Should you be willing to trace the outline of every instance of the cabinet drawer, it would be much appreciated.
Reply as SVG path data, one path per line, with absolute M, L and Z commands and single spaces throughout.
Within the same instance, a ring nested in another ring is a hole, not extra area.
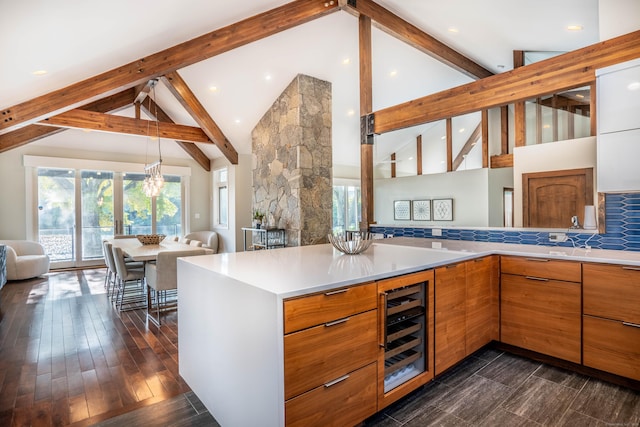
M 356 315 L 284 336 L 284 360 L 285 400 L 300 394 L 375 361 L 378 353 L 377 326 L 377 309 Z
M 289 333 L 342 318 L 376 308 L 377 303 L 375 282 L 367 284 L 343 288 L 309 296 L 284 301 L 284 334 Z
M 581 264 L 577 262 L 565 261 L 561 261 L 543 258 L 530 258 L 503 256 L 501 259 L 501 272 L 504 273 L 565 281 L 577 282 L 581 282 Z
M 583 282 L 584 314 L 597 316 L 640 324 L 640 267 L 614 265 L 584 264 L 583 269 L 584 278 Z
M 532 280 L 525 277 L 505 274 L 502 278 L 501 297 L 501 341 L 506 343 L 577 363 L 581 363 L 581 288 L 579 283 L 548 280 Z
M 335 378 L 320 386 L 306 393 L 285 402 L 285 423 L 287 427 L 299 426 L 303 427 L 318 426 L 334 426 L 339 427 L 356 425 L 376 412 L 376 363 L 372 363 L 360 369 L 340 377 Z
M 605 319 L 584 315 L 583 320 L 583 357 L 584 365 L 640 381 L 640 327 L 628 326 L 619 321 Z

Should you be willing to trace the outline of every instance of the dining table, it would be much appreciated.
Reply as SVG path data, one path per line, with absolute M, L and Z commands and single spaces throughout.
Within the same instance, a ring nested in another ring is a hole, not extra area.
M 157 244 L 150 244 L 144 245 L 134 236 L 131 238 L 113 238 L 108 240 L 113 246 L 121 248 L 124 255 L 134 261 L 140 261 L 145 263 L 156 261 L 159 252 L 170 251 L 200 251 L 204 249 L 206 254 L 211 254 L 215 252 L 212 249 L 195 246 L 172 240 L 164 240 Z M 157 322 L 150 314 L 152 307 L 150 289 L 145 282 L 146 294 L 147 318 Z
M 118 238 L 110 239 L 109 242 L 116 247 L 120 247 L 125 255 L 134 261 L 141 261 L 146 262 L 151 261 L 155 261 L 159 252 L 166 251 L 193 251 L 205 249 L 206 254 L 215 253 L 212 249 L 194 246 L 187 244 L 166 239 L 157 244 L 143 245 L 137 238 L 133 237 L 134 238 Z

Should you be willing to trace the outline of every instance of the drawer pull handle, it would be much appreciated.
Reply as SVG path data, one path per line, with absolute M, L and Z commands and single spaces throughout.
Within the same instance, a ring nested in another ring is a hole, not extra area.
M 525 260 L 529 261 L 538 262 L 548 262 L 549 260 L 550 259 L 538 258 L 528 258 Z
M 349 378 L 349 376 L 348 374 L 334 380 L 324 384 L 324 388 L 328 388 L 345 380 Z
M 637 324 L 629 322 L 622 322 L 624 326 L 627 326 L 636 328 L 640 328 L 640 324 Z
M 626 266 L 622 267 L 623 270 L 640 271 L 640 267 L 633 267 Z
M 330 322 L 326 323 L 325 322 L 325 327 L 329 327 L 332 326 L 346 322 L 351 318 L 348 317 L 346 318 L 345 318 Z
M 338 290 L 325 293 L 325 296 L 330 296 L 347 292 L 349 290 L 347 289 L 340 289 L 342 290 Z
M 455 268 L 460 264 L 450 264 L 445 267 L 445 268 L 449 269 L 451 268 Z
M 546 278 L 542 278 L 533 276 L 525 276 L 526 279 L 531 280 L 542 281 L 546 282 L 550 280 Z

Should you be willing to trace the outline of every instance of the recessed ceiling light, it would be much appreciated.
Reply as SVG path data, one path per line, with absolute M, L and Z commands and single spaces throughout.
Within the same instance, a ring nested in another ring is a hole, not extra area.
M 449 29 L 448 27 L 448 31 L 452 33 L 459 33 L 459 30 L 458 29 L 454 27 L 450 27 Z
M 350 58 L 346 58 L 345 59 L 344 58 L 342 62 L 345 66 L 346 65 L 350 64 Z
M 409 157 L 408 160 L 412 160 L 415 158 L 413 157 Z
M 270 81 L 272 78 L 273 77 L 269 74 L 266 74 L 264 78 L 265 78 L 266 81 Z
M 441 140 L 445 140 L 446 138 L 446 137 L 444 134 L 441 138 Z
M 636 81 L 631 83 L 627 86 L 627 89 L 633 91 L 640 89 L 640 82 Z
M 459 133 L 463 133 L 465 130 L 465 128 L 460 128 L 459 131 Z
M 241 123 L 241 120 L 239 119 L 235 119 L 235 123 L 237 124 Z
M 443 160 L 439 162 L 441 163 L 439 164 L 445 164 L 445 161 Z
M 580 94 L 576 94 L 576 97 L 579 98 L 584 98 L 584 95 Z
M 391 77 L 395 77 L 397 74 L 397 70 L 392 70 L 391 72 L 390 70 L 389 76 Z
M 552 127 L 548 124 L 547 124 L 543 125 L 544 130 L 545 129 L 548 129 Z
M 217 86 L 212 86 L 208 89 L 212 92 L 217 92 L 218 90 Z
M 568 27 L 567 25 L 567 30 L 572 31 L 580 31 L 584 28 L 580 25 L 569 25 Z
M 32 71 L 32 75 L 37 76 L 41 76 L 47 74 L 47 71 L 45 70 L 37 70 L 33 72 Z
M 353 109 L 349 109 L 351 110 L 348 110 L 347 114 L 348 116 L 352 116 L 355 115 L 355 111 Z

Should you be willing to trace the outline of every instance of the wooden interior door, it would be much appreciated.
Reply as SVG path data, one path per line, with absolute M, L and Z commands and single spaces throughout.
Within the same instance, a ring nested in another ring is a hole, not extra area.
M 581 226 L 584 220 L 584 205 L 593 205 L 593 168 L 576 169 L 523 174 L 523 226 L 528 227 L 557 228 L 569 228 L 571 224 L 571 217 L 577 215 Z

